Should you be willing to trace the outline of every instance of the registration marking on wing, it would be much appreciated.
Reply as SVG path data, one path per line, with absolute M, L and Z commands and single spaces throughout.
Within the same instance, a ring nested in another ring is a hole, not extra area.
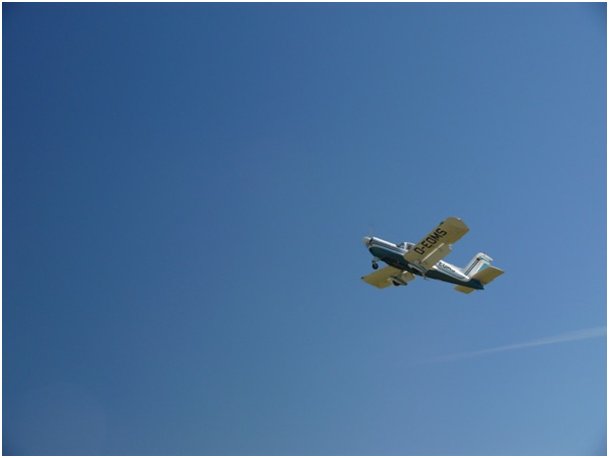
M 428 234 L 408 252 L 404 256 L 407 261 L 420 264 L 427 258 L 433 258 L 434 263 L 450 252 L 450 245 L 460 239 L 470 229 L 460 219 L 453 217 L 449 217 L 440 223 L 433 231 Z M 441 253 L 438 253 L 439 256 L 432 256 L 433 252 L 441 248 Z M 443 245 L 447 248 L 442 249 Z

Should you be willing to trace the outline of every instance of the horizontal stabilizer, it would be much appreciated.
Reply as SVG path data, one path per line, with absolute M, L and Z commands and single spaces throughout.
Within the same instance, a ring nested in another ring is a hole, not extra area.
M 496 267 L 492 266 L 488 266 L 481 270 L 474 275 L 473 278 L 480 281 L 484 285 L 488 284 L 496 278 L 504 273 L 504 271 Z
M 478 280 L 484 285 L 489 283 L 499 276 L 504 273 L 504 271 L 496 267 L 488 265 L 484 268 L 475 274 L 472 279 Z M 468 294 L 474 291 L 475 289 L 464 286 L 457 286 L 453 289 L 463 293 Z
M 474 289 L 472 288 L 467 287 L 463 286 L 456 286 L 454 289 L 458 291 L 463 293 L 468 294 L 474 291 Z

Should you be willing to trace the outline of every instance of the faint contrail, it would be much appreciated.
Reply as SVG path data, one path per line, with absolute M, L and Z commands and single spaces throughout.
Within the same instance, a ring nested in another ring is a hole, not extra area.
M 437 358 L 428 362 L 443 362 L 469 358 L 495 353 L 520 349 L 524 348 L 540 346 L 572 341 L 584 340 L 606 336 L 606 326 L 603 326 L 564 333 L 555 336 L 547 337 L 527 342 L 495 347 L 487 349 L 469 352 L 459 353 Z

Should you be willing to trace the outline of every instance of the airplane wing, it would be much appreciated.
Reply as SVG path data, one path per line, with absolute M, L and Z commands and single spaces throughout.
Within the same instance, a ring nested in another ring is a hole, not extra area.
M 392 285 L 392 278 L 398 276 L 402 274 L 402 270 L 389 266 L 387 266 L 372 273 L 368 275 L 362 277 L 362 280 L 367 283 L 378 288 L 384 288 Z
M 462 220 L 451 216 L 440 223 L 433 231 L 428 234 L 418 243 L 407 252 L 404 257 L 408 262 L 423 267 L 426 271 L 451 252 L 451 245 L 457 241 L 470 230 Z

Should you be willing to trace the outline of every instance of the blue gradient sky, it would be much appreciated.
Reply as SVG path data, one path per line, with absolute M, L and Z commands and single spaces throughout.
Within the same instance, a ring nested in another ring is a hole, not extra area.
M 4 4 L 3 9 L 3 286 L 3 454 L 429 455 L 606 454 L 606 129 L 606 4 L 249 4 Z M 484 292 L 462 296 L 446 284 L 418 279 L 408 287 L 377 291 L 359 280 L 370 268 L 370 258 L 360 239 L 369 232 L 387 239 L 415 241 L 448 215 L 459 216 L 472 228 L 446 260 L 462 266 L 478 251 L 487 251 L 506 272 Z

